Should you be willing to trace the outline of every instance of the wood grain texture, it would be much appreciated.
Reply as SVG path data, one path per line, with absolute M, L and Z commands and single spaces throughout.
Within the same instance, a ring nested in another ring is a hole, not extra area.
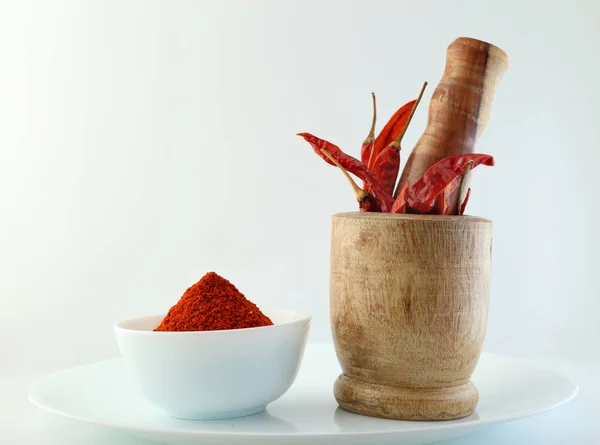
M 331 322 L 337 356 L 343 371 L 333 388 L 336 399 L 343 408 L 362 414 L 399 419 L 439 420 L 463 417 L 471 413 L 477 402 L 477 391 L 469 380 L 478 362 L 485 333 L 488 309 L 491 251 L 491 221 L 473 217 L 363 213 L 346 213 L 333 216 L 332 229 L 330 297 Z
M 410 154 L 400 180 L 401 185 L 407 180 L 411 185 L 422 176 L 427 169 L 444 157 L 474 152 L 475 144 L 487 125 L 491 112 L 492 103 L 497 85 L 508 68 L 508 59 L 506 53 L 494 45 L 474 39 L 462 37 L 452 42 L 448 47 L 444 74 L 434 92 L 430 104 L 428 122 L 423 134 Z M 451 207 L 456 208 L 458 197 L 454 196 L 451 202 Z

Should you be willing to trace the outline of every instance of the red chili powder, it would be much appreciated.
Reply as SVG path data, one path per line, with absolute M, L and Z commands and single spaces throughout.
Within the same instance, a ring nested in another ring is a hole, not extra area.
M 214 272 L 209 272 L 195 284 L 187 289 L 176 305 L 172 307 L 155 331 L 204 331 L 248 328 L 273 325 L 272 321 L 260 311 L 256 305 L 244 297 L 233 284 Z

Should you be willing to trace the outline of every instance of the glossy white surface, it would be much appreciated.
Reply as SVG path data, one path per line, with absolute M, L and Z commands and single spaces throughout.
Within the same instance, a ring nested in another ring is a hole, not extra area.
M 277 399 L 289 389 L 297 375 L 304 351 L 310 326 L 310 315 L 295 311 L 280 309 L 263 309 L 264 313 L 273 321 L 274 325 L 256 328 L 198 332 L 152 332 L 165 315 L 160 315 L 133 319 L 118 323 L 114 329 L 121 353 L 131 375 L 120 375 L 126 370 L 120 361 L 118 370 L 111 368 L 97 370 L 91 380 L 99 382 L 117 381 L 128 387 L 132 380 L 141 390 L 146 399 L 172 416 L 183 419 L 223 419 L 254 414 L 264 410 L 266 405 Z M 70 374 L 75 378 L 81 374 Z M 90 395 L 96 390 L 92 386 Z
M 307 354 L 301 375 L 292 389 L 280 399 L 269 406 L 266 412 L 254 416 L 220 421 L 188 421 L 171 418 L 147 402 L 131 386 L 122 359 L 117 359 L 79 367 L 64 371 L 44 379 L 32 388 L 30 397 L 37 405 L 64 416 L 124 431 L 135 436 L 171 444 L 199 443 L 276 443 L 320 440 L 325 443 L 338 441 L 349 444 L 390 443 L 402 440 L 402 444 L 420 444 L 464 435 L 483 427 L 536 414 L 555 407 L 571 399 L 576 391 L 576 385 L 558 373 L 520 360 L 485 354 L 473 379 L 480 389 L 481 400 L 475 414 L 464 419 L 446 422 L 403 422 L 360 416 L 338 409 L 331 392 L 331 385 L 339 370 L 332 347 L 328 345 L 314 345 Z

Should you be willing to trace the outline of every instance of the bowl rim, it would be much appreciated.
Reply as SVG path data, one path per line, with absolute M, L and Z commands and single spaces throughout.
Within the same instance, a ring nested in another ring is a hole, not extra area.
M 113 325 L 114 332 L 125 332 L 131 335 L 175 336 L 192 335 L 201 336 L 214 335 L 235 335 L 233 333 L 257 331 L 266 329 L 270 329 L 297 324 L 308 322 L 309 324 L 312 319 L 312 315 L 306 312 L 292 309 L 280 308 L 264 308 L 260 311 L 277 311 L 288 312 L 296 314 L 299 318 L 291 321 L 265 326 L 246 328 L 220 330 L 200 331 L 165 331 L 143 330 L 134 329 L 123 327 L 122 324 L 138 320 L 159 317 L 163 318 L 168 314 L 157 314 L 138 317 L 119 321 Z

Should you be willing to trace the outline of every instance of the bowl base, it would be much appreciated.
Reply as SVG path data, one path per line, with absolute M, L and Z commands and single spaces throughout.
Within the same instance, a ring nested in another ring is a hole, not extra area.
M 369 416 L 402 420 L 448 420 L 461 418 L 470 415 L 474 410 L 478 401 L 478 390 L 471 381 L 454 387 L 438 388 L 411 388 L 363 382 L 341 374 L 334 383 L 334 395 L 338 403 L 342 408 L 355 413 Z
M 198 413 L 175 413 L 167 412 L 171 417 L 184 420 L 198 420 L 198 421 L 230 419 L 249 416 L 260 413 L 265 410 L 266 406 L 260 406 L 251 408 L 239 410 L 223 411 L 212 413 L 208 412 Z

